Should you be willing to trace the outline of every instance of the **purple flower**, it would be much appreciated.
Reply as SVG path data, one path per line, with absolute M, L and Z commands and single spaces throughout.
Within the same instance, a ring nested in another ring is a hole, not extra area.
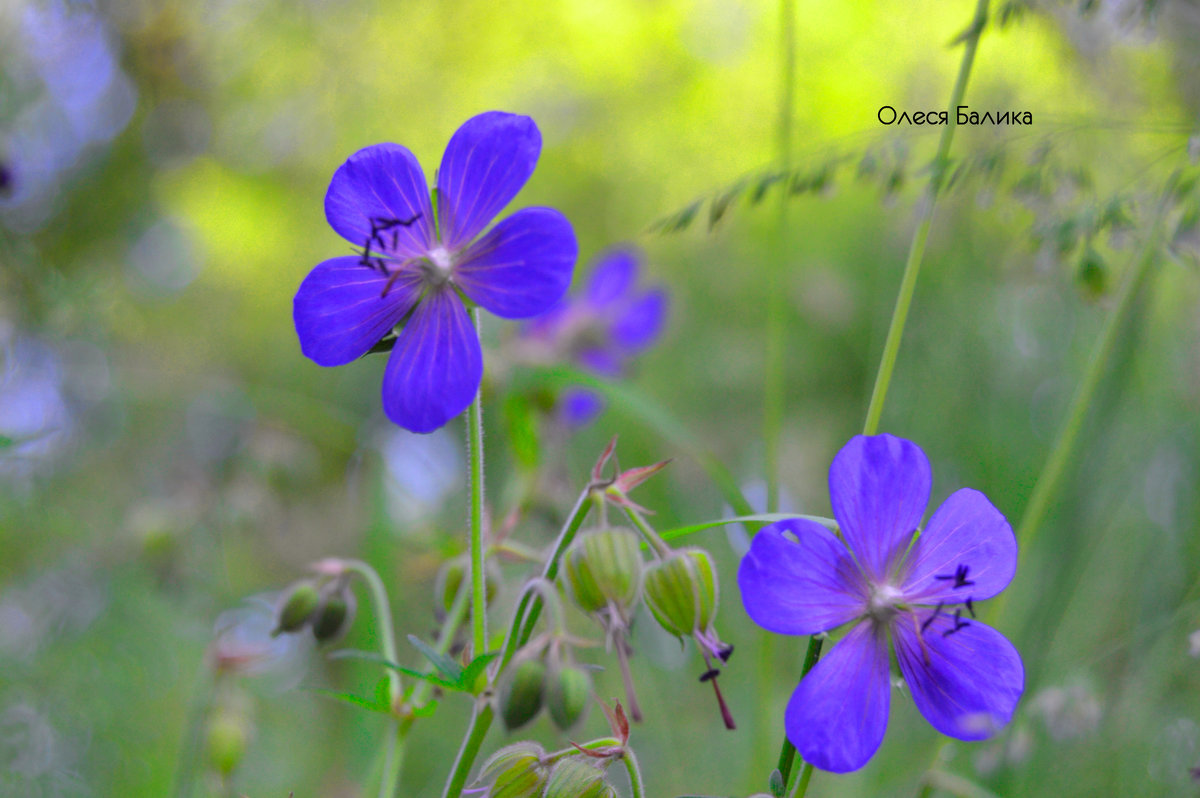
M 294 320 L 303 353 L 322 367 L 345 364 L 365 354 L 395 329 L 398 333 L 383 378 L 383 406 L 388 417 L 403 428 L 422 433 L 432 432 L 466 409 L 478 392 L 483 370 L 481 347 L 466 306 L 476 304 L 503 318 L 527 318 L 544 312 L 560 299 L 569 285 L 578 250 L 573 229 L 561 212 L 548 208 L 522 208 L 480 236 L 485 226 L 513 199 L 532 173 L 541 149 L 541 136 L 532 118 L 492 111 L 467 120 L 451 137 L 437 174 L 437 213 L 435 217 L 423 171 L 410 150 L 395 144 L 380 144 L 360 150 L 335 172 L 325 199 L 326 218 L 335 231 L 362 249 L 361 254 L 322 261 L 304 280 L 294 300 Z
M 805 760 L 827 771 L 846 772 L 861 768 L 881 745 L 889 708 L 889 642 L 919 710 L 938 731 L 961 740 L 985 739 L 1010 720 L 1024 688 L 1024 670 L 1019 654 L 1003 635 L 974 619 L 974 603 L 997 595 L 1008 585 L 1016 569 L 1016 541 L 1009 523 L 981 492 L 964 488 L 954 493 L 937 509 L 923 531 L 918 528 L 930 495 L 931 469 L 922 449 L 911 442 L 888 435 L 854 438 L 834 457 L 829 476 L 831 503 L 844 541 L 814 522 L 799 519 L 777 522 L 760 531 L 740 566 L 738 579 L 746 611 L 759 626 L 780 634 L 811 635 L 851 623 L 849 631 L 800 683 L 789 702 L 784 720 L 788 736 Z
M 628 361 L 651 345 L 660 336 L 665 320 L 668 296 L 661 288 L 640 291 L 635 288 L 642 255 L 634 249 L 620 246 L 598 256 L 586 289 L 581 296 L 566 300 L 528 325 L 524 332 L 525 341 L 544 350 L 537 359 L 553 362 L 566 358 L 601 376 L 617 377 L 624 371 Z M 594 392 L 583 388 L 570 388 L 561 397 L 561 409 L 568 424 L 578 426 L 588 423 L 604 408 L 603 399 Z

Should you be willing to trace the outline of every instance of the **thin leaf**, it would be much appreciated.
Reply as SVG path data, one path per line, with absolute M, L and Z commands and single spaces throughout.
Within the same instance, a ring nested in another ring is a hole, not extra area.
M 473 659 L 463 670 L 460 680 L 460 687 L 464 692 L 475 693 L 474 684 L 478 677 L 492 660 L 499 656 L 499 652 L 487 652 Z
M 390 708 L 385 704 L 381 706 L 377 700 L 363 697 L 352 693 L 336 691 L 324 688 L 310 687 L 304 689 L 322 696 L 338 700 L 372 711 L 387 714 Z
M 748 523 L 767 524 L 796 518 L 810 520 L 834 531 L 838 530 L 837 521 L 825 517 L 790 513 L 766 513 L 723 518 L 697 524 L 674 528 L 659 533 L 664 541 L 686 536 L 697 532 L 716 527 L 736 523 Z
M 332 659 L 358 659 L 379 664 L 413 678 L 429 681 L 440 686 L 452 689 L 457 688 L 457 683 L 430 673 L 423 672 L 397 664 L 388 660 L 381 655 L 373 652 L 349 649 L 344 649 L 332 652 L 328 656 Z
M 437 670 L 454 683 L 458 683 L 462 679 L 463 669 L 454 660 L 447 656 L 438 652 L 426 643 L 414 635 L 409 634 L 408 641 L 423 654 Z

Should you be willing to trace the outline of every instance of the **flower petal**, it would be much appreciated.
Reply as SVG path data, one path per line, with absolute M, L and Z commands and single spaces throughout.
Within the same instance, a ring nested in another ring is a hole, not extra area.
M 567 388 L 560 399 L 560 403 L 565 423 L 571 427 L 581 427 L 591 422 L 605 408 L 605 401 L 600 395 L 591 390 L 584 388 Z
M 906 601 L 921 603 L 962 603 L 969 597 L 975 600 L 991 598 L 1001 592 L 1013 578 L 1017 563 L 1017 546 L 1013 530 L 1006 519 L 981 492 L 966 487 L 951 495 L 936 511 L 908 555 L 908 571 L 903 588 Z M 963 585 L 953 577 L 960 568 L 966 568 L 963 578 L 974 584 Z
M 803 519 L 789 519 L 766 526 L 755 535 L 750 550 L 742 560 L 738 572 L 738 583 L 746 613 L 760 626 L 775 633 L 800 635 L 813 634 L 832 629 L 865 613 L 865 594 L 860 574 L 847 549 L 832 533 L 817 523 Z M 784 533 L 795 535 L 795 542 Z
M 920 618 L 920 623 L 898 618 L 893 627 L 897 660 L 919 710 L 937 730 L 949 736 L 964 740 L 984 740 L 1009 722 L 1024 689 L 1024 668 L 1019 654 L 1008 640 L 997 631 L 975 620 L 967 621 L 955 631 L 956 619 L 943 611 L 922 632 L 919 628 L 933 611 L 925 611 L 908 618 Z
M 325 198 L 326 219 L 333 229 L 353 244 L 362 247 L 371 239 L 374 227 L 386 226 L 371 243 L 371 250 L 385 252 L 406 258 L 418 256 L 428 251 L 433 240 L 433 217 L 426 180 L 415 157 L 407 148 L 396 144 L 384 143 L 361 149 L 350 157 L 334 174 Z M 415 218 L 409 225 L 402 223 Z
M 890 696 L 887 641 L 868 623 L 862 623 L 850 631 L 802 680 L 790 699 L 785 715 L 786 735 L 806 761 L 823 770 L 842 773 L 860 769 L 879 748 L 886 730 Z
M 322 366 L 342 365 L 363 355 L 392 329 L 413 306 L 420 294 L 420 274 L 415 270 L 401 272 L 389 286 L 389 276 L 374 268 L 363 266 L 357 257 L 347 256 L 325 261 L 314 268 L 303 281 L 294 299 L 293 315 L 303 354 Z
M 437 177 L 440 227 L 442 240 L 447 248 L 454 249 L 470 241 L 514 198 L 533 172 L 541 150 L 541 134 L 530 117 L 494 111 L 478 115 L 466 121 L 455 133 L 447 145 Z
M 903 552 L 920 522 L 928 502 L 931 485 L 931 468 L 922 450 L 912 442 L 886 434 L 875 436 L 856 436 L 847 443 L 835 457 L 830 468 L 829 483 L 833 512 L 845 539 L 865 570 L 877 580 L 882 581 L 894 555 Z
M 466 310 L 458 296 L 451 290 L 445 288 L 428 294 L 419 304 L 398 338 L 386 368 L 383 383 L 383 404 L 387 416 L 398 425 L 413 432 L 424 433 L 435 431 L 467 408 L 479 389 L 483 368 L 479 339 Z
M 601 255 L 592 271 L 585 294 L 586 302 L 596 309 L 606 307 L 623 298 L 633 286 L 638 270 L 638 256 L 632 249 L 618 248 Z
M 622 311 L 612 326 L 612 338 L 620 345 L 631 351 L 638 351 L 650 345 L 661 333 L 666 314 L 667 297 L 665 291 L 658 289 L 647 292 Z
M 588 347 L 578 352 L 576 356 L 577 361 L 591 371 L 605 377 L 619 377 L 622 370 L 623 360 L 619 351 L 612 347 Z
M 577 244 L 571 223 L 559 212 L 549 208 L 526 208 L 506 218 L 468 249 L 454 271 L 454 280 L 468 297 L 494 314 L 504 318 L 525 318 L 545 312 L 563 297 L 569 285 L 577 254 Z

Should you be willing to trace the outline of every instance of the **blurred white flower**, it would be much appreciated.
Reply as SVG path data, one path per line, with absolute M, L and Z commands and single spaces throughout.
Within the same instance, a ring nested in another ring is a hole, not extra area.
M 430 434 L 415 434 L 394 426 L 388 426 L 379 433 L 378 446 L 384 462 L 387 508 L 392 519 L 398 523 L 409 523 L 434 515 L 463 479 L 463 468 L 457 444 L 444 428 Z

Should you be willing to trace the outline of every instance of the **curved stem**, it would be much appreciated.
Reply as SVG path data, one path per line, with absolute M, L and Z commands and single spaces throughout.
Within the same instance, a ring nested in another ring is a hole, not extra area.
M 644 798 L 645 794 L 645 788 L 636 757 L 632 749 L 626 748 L 622 756 L 630 781 L 632 798 Z
M 672 550 L 655 531 L 638 511 L 631 507 L 625 507 L 626 514 L 658 557 L 662 559 L 671 555 Z
M 965 38 L 965 49 L 948 107 L 947 123 L 942 133 L 932 166 L 932 172 L 928 188 L 919 205 L 917 226 L 912 240 L 866 417 L 863 435 L 873 435 L 877 430 L 890 383 L 918 276 L 938 196 L 940 192 L 957 121 L 956 111 L 964 96 L 980 36 L 987 22 L 989 0 L 978 0 L 973 19 Z
M 386 589 L 377 572 L 367 563 L 357 560 L 340 560 L 341 565 L 344 569 L 360 575 L 366 584 L 375 609 L 382 656 L 389 662 L 398 662 L 393 623 Z M 389 695 L 393 711 L 402 696 L 402 685 L 399 673 L 389 667 Z
M 468 411 L 467 428 L 470 492 L 469 525 L 472 596 L 472 626 L 473 656 L 479 656 L 487 650 L 486 593 L 484 570 L 483 531 L 484 477 L 483 431 L 481 387 Z M 476 307 L 470 311 L 477 336 L 480 332 L 481 320 L 480 309 Z

